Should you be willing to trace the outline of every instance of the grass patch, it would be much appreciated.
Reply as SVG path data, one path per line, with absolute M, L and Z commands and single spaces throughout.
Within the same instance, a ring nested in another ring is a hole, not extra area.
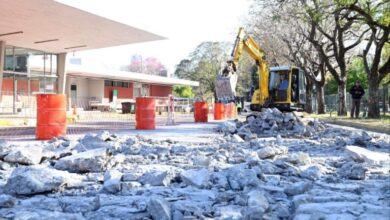
M 331 113 L 321 114 L 322 115 L 314 114 L 308 114 L 309 117 L 317 118 L 323 120 L 327 122 L 332 123 L 349 126 L 378 131 L 388 133 L 390 133 L 390 113 L 386 113 L 385 115 L 381 114 L 380 118 L 376 119 L 368 118 L 357 118 L 359 119 L 348 117 L 350 116 L 337 116 L 337 112 L 329 112 Z
M 2 118 L 4 119 L 0 119 L 0 127 L 13 126 L 23 126 L 28 125 L 28 119 L 26 118 L 20 119 L 22 118 L 15 119 L 11 119 L 5 118 L 7 119 Z

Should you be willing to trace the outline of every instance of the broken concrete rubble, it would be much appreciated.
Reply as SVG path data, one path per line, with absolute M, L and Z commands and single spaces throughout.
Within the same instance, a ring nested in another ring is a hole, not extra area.
M 99 148 L 91 150 L 85 151 L 80 153 L 62 158 L 55 163 L 55 168 L 61 170 L 66 170 L 70 172 L 80 173 L 91 172 L 99 172 L 103 171 L 107 168 L 108 160 L 110 159 L 111 153 L 105 148 Z
M 0 141 L 0 171 L 0 218 L 12 219 L 25 218 L 94 219 L 303 219 L 318 218 L 385 219 L 390 199 L 389 174 L 389 167 L 385 159 L 389 157 L 388 148 L 390 141 L 389 135 L 359 132 L 325 126 L 320 121 L 310 120 L 307 124 L 295 116 L 270 109 L 261 114 L 259 118 L 248 118 L 247 122 L 228 124 L 229 128 L 224 130 L 231 132 L 234 124 L 235 137 L 229 133 L 216 133 L 215 138 L 205 142 L 192 143 L 175 141 L 174 138 L 156 139 L 140 136 L 117 135 L 106 132 L 86 135 L 78 141 L 56 139 L 41 143 L 40 147 L 46 156 L 42 156 L 39 166 L 6 161 L 5 157 L 13 151 L 25 147 Z M 262 131 L 256 134 L 252 128 L 255 123 L 260 124 Z M 265 129 L 264 122 L 268 123 L 269 129 Z M 306 136 L 308 130 L 314 136 Z
M 247 116 L 247 120 L 243 123 L 237 120 L 224 122 L 218 129 L 220 132 L 233 134 L 236 133 L 246 140 L 252 139 L 254 134 L 258 136 L 264 136 L 275 135 L 280 134 L 284 136 L 304 136 L 308 137 L 313 135 L 316 132 L 324 131 L 326 127 L 324 123 L 320 122 L 316 119 L 310 120 L 304 123 L 301 119 L 291 112 L 282 113 L 278 109 L 274 108 L 270 109 L 265 107 L 261 112 L 257 112 L 252 115 Z
M 182 179 L 186 184 L 196 186 L 194 187 L 201 188 L 206 187 L 209 183 L 209 172 L 207 169 L 203 168 L 204 169 L 196 170 L 187 170 L 180 173 Z
M 109 170 L 111 171 L 106 171 L 104 175 L 104 189 L 109 192 L 112 193 L 116 193 L 120 191 L 121 189 L 121 181 L 123 174 L 120 172 L 116 170 Z
M 27 165 L 35 165 L 40 163 L 42 158 L 42 150 L 43 149 L 38 146 L 27 146 L 29 147 L 24 147 L 14 148 L 4 157 L 4 161 L 13 163 L 17 163 Z
M 148 212 L 153 216 L 151 217 L 155 220 L 171 220 L 171 212 L 170 207 L 168 203 L 164 198 L 160 197 L 153 197 L 155 198 L 151 198 L 148 204 Z
M 16 199 L 13 197 L 9 195 L 3 194 L 1 194 L 0 197 L 0 208 L 10 208 L 14 206 L 16 202 Z
M 346 151 L 353 160 L 360 163 L 364 162 L 376 164 L 379 163 L 384 163 L 388 162 L 389 164 L 390 159 L 389 154 L 380 152 L 374 152 L 361 147 L 349 145 L 345 147 Z
M 24 195 L 31 195 L 39 193 L 50 192 L 59 190 L 63 186 L 74 181 L 80 180 L 80 178 L 65 171 L 61 171 L 50 168 L 40 167 L 19 167 L 14 169 L 11 175 L 8 179 L 4 187 L 4 191 L 9 194 Z

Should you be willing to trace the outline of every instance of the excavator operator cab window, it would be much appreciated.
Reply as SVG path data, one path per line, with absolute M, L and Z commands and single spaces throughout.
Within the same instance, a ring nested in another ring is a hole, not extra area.
M 269 87 L 269 91 L 270 91 L 274 90 L 277 86 L 275 85 L 277 85 L 277 81 L 279 81 L 279 77 L 277 73 L 273 71 L 270 72 Z
M 299 97 L 299 69 L 297 68 L 292 68 L 292 76 L 291 93 L 291 101 L 296 102 L 298 101 Z
M 271 95 L 273 100 L 276 101 L 287 101 L 287 90 L 289 86 L 289 70 L 280 70 L 276 71 L 271 71 L 270 74 L 269 90 L 271 91 Z

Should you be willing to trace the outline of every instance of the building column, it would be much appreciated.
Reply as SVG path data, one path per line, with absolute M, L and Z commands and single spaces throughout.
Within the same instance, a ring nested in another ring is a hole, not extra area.
M 5 56 L 5 45 L 6 47 L 5 41 L 0 41 L 0 103 L 2 100 L 2 94 L 3 88 L 2 90 L 3 78 L 3 73 L 5 62 L 4 64 Z
M 66 66 L 66 57 L 67 53 L 59 53 L 61 54 L 57 54 L 57 67 L 58 81 L 57 79 L 58 87 L 58 94 L 66 94 L 66 81 L 67 77 Z

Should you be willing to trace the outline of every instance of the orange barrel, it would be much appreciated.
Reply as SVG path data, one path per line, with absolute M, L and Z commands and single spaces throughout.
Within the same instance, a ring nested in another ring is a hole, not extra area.
M 155 129 L 155 100 L 154 98 L 144 97 L 137 97 L 136 100 L 136 129 L 141 130 L 151 130 Z
M 231 103 L 227 103 L 226 105 L 225 103 L 225 109 L 226 119 L 231 119 L 233 116 L 233 112 L 231 111 L 233 111 Z
M 237 107 L 235 103 L 232 103 L 233 113 L 233 118 L 236 118 L 238 114 Z
M 66 95 L 62 94 L 37 94 L 37 113 L 36 136 L 36 140 L 48 140 L 52 138 L 66 135 L 66 125 L 67 127 L 66 118 Z
M 225 107 L 223 103 L 215 103 L 214 108 L 214 120 L 221 120 L 225 119 Z
M 207 102 L 202 101 L 198 101 L 196 102 L 195 103 L 195 108 L 194 112 L 195 122 L 208 122 L 208 107 Z

